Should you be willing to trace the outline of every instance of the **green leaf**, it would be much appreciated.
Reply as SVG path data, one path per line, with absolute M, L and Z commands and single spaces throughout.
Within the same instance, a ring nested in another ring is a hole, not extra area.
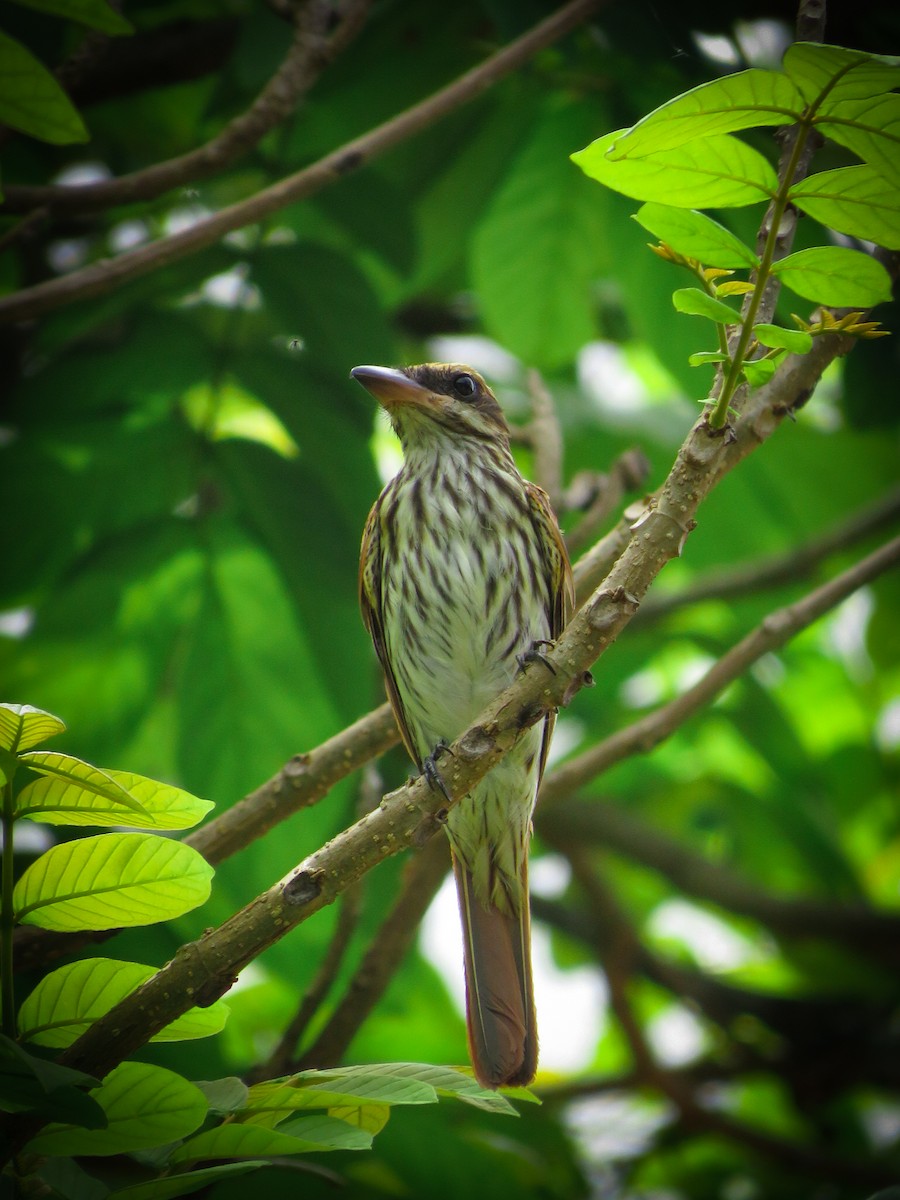
M 470 271 L 488 333 L 523 360 L 548 370 L 572 361 L 581 347 L 596 335 L 591 287 L 608 241 L 608 224 L 603 209 L 603 199 L 582 177 L 575 175 L 559 147 L 579 145 L 590 129 L 582 114 L 568 105 L 542 113 L 523 143 L 476 228 L 471 242 Z
M 815 247 L 796 252 L 772 264 L 772 270 L 786 286 L 799 295 L 818 303 L 835 307 L 866 308 L 891 299 L 891 281 L 887 271 L 879 262 L 863 252 L 842 247 Z
M 347 1121 L 330 1114 L 318 1114 L 293 1118 L 280 1127 L 278 1131 L 308 1142 L 314 1142 L 328 1149 L 363 1150 L 371 1147 L 374 1132 L 357 1123 Z
M 55 970 L 43 978 L 22 1004 L 17 1018 L 22 1040 L 54 1048 L 68 1047 L 92 1024 L 158 972 L 148 965 L 105 958 L 78 960 Z M 152 1041 L 166 1042 L 196 1039 L 216 1034 L 224 1027 L 228 1013 L 227 1006 L 219 1001 L 206 1008 L 192 1008 L 153 1037 Z
M 610 152 L 611 160 L 643 157 L 717 135 L 752 127 L 793 123 L 804 109 L 802 96 L 787 77 L 779 72 L 751 68 L 698 86 L 672 99 L 649 114 L 628 130 L 620 131 Z
M 0 1035 L 0 1110 L 8 1113 L 29 1112 L 47 1119 L 68 1121 L 86 1128 L 103 1128 L 106 1124 L 105 1114 L 98 1104 L 83 1089 L 98 1082 L 91 1076 L 32 1054 L 4 1035 Z
M 723 362 L 727 361 L 727 355 L 722 352 L 704 352 L 691 353 L 688 360 L 691 366 L 706 365 L 706 364 Z
M 570 157 L 590 177 L 617 191 L 639 200 L 656 201 L 681 208 L 737 207 L 769 199 L 777 189 L 777 178 L 772 167 L 763 156 L 739 140 L 727 135 L 713 136 L 670 149 L 658 151 L 644 158 L 613 161 L 606 153 L 622 134 L 621 130 L 606 135 Z
M 0 31 L 0 122 L 41 140 L 56 144 L 64 144 L 88 141 L 89 135 L 79 115 L 51 73 L 19 43 Z
M 85 793 L 74 787 L 60 787 L 57 781 L 45 777 L 25 787 L 16 799 L 17 815 L 39 822 L 55 825 L 100 826 L 123 826 L 160 830 L 182 830 L 197 824 L 214 806 L 210 801 L 203 800 L 182 789 L 129 772 L 105 769 L 102 773 L 141 806 L 138 811 L 123 813 L 123 809 L 100 792 Z
M 701 315 L 719 324 L 730 325 L 739 325 L 741 321 L 740 314 L 722 301 L 714 298 L 698 288 L 685 288 L 674 291 L 672 298 L 673 304 L 677 311 L 692 315 Z
M 325 1071 L 302 1072 L 292 1078 L 298 1080 L 310 1080 L 313 1093 L 319 1088 L 332 1093 L 336 1091 L 356 1098 L 395 1104 L 425 1102 L 417 1097 L 423 1095 L 422 1086 L 439 1095 L 452 1095 L 464 1102 L 487 1110 L 515 1115 L 516 1111 L 501 1094 L 483 1088 L 469 1075 L 450 1067 L 401 1062 L 366 1066 L 355 1066 Z
M 53 847 L 28 868 L 17 883 L 14 893 L 14 905 L 20 921 L 57 931 L 96 930 L 144 925 L 177 917 L 203 903 L 209 897 L 212 868 L 196 851 L 185 845 L 152 834 L 134 833 L 107 833 Z
M 790 201 L 823 224 L 848 235 L 870 241 L 889 249 L 900 249 L 900 190 L 870 166 L 863 165 L 816 173 L 790 188 Z
M 245 1106 L 249 1090 L 248 1086 L 236 1076 L 230 1076 L 210 1081 L 196 1081 L 206 1097 L 211 1111 L 223 1115 L 237 1111 Z
M 698 260 L 705 265 L 724 268 L 739 267 L 756 268 L 759 264 L 758 256 L 725 227 L 704 214 L 659 203 L 646 203 L 633 217 L 639 224 L 682 255 Z
M 61 719 L 50 713 L 32 706 L 7 703 L 0 703 L 0 748 L 20 753 L 48 738 L 65 731 L 66 725 Z
M 104 1200 L 173 1200 L 177 1197 L 190 1194 L 225 1178 L 232 1178 L 258 1169 L 267 1165 L 264 1159 L 235 1163 L 226 1163 L 173 1176 L 163 1177 L 137 1184 L 108 1193 Z
M 257 1125 L 230 1123 L 204 1132 L 189 1140 L 172 1154 L 169 1162 L 174 1166 L 199 1161 L 226 1158 L 251 1158 L 285 1156 L 338 1148 L 326 1142 L 297 1138 Z M 372 1138 L 360 1130 L 351 1130 L 358 1144 L 345 1148 L 366 1149 L 371 1145 Z
M 804 42 L 796 42 L 789 46 L 784 56 L 783 65 L 785 71 L 808 103 L 818 103 L 818 111 L 827 111 L 832 104 L 848 99 L 865 98 L 900 87 L 900 60 L 884 56 L 876 56 L 835 46 Z
M 20 756 L 22 764 L 46 777 L 23 789 L 17 802 L 17 815 L 24 815 L 28 810 L 74 812 L 81 807 L 90 808 L 94 800 L 101 800 L 101 810 L 115 812 L 118 804 L 118 823 L 125 823 L 124 818 L 129 815 L 147 816 L 143 804 L 107 772 L 72 756 L 54 751 L 33 751 Z
M 103 0 L 14 0 L 20 5 L 39 11 L 51 13 L 71 20 L 113 36 L 133 33 L 133 27 L 123 16 L 112 8 Z
M 778 363 L 777 358 L 767 358 L 756 360 L 746 360 L 741 367 L 741 371 L 752 387 L 759 387 L 771 379 L 777 369 Z
M 106 1114 L 108 1124 L 105 1129 L 86 1131 L 72 1126 L 48 1125 L 27 1144 L 27 1152 L 52 1155 L 89 1155 L 105 1156 L 163 1145 L 189 1135 L 203 1122 L 207 1111 L 206 1099 L 197 1087 L 173 1071 L 144 1063 L 126 1062 L 117 1066 L 91 1094 Z
M 754 326 L 753 334 L 762 345 L 773 348 L 783 348 L 795 353 L 805 354 L 812 348 L 812 337 L 804 331 L 787 329 L 773 324 L 762 323 Z
M 878 172 L 895 187 L 900 187 L 900 95 L 893 93 L 886 95 L 846 100 L 834 105 L 826 116 L 816 123 L 816 129 L 836 142 L 852 151 Z

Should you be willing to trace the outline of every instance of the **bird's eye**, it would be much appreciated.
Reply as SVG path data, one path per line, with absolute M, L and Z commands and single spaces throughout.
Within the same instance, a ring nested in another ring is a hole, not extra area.
M 459 398 L 469 400 L 476 394 L 478 389 L 476 381 L 471 375 L 465 374 L 459 374 L 453 378 L 453 386 L 454 392 Z

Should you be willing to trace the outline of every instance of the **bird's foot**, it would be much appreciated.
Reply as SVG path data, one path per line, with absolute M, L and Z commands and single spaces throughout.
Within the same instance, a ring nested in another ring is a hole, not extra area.
M 452 799 L 437 765 L 437 760 L 440 755 L 449 751 L 449 744 L 445 739 L 441 739 L 436 745 L 432 753 L 423 760 L 423 774 L 430 788 L 441 793 L 448 802 L 452 804 Z
M 533 642 L 527 651 L 515 657 L 519 667 L 519 674 L 523 673 L 528 665 L 533 662 L 541 662 L 551 674 L 556 675 L 556 669 L 546 656 L 540 652 L 540 647 L 545 646 L 552 648 L 555 644 L 552 640 L 541 639 Z

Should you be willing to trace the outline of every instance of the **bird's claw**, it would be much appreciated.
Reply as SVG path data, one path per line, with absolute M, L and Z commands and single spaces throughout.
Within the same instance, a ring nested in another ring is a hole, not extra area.
M 552 647 L 556 644 L 552 640 L 540 639 L 533 642 L 527 651 L 515 657 L 519 667 L 519 674 L 523 673 L 529 664 L 537 661 L 542 663 L 551 674 L 556 675 L 556 669 L 546 656 L 540 652 L 539 647 L 545 646 Z
M 431 754 L 426 757 L 423 762 L 423 774 L 430 788 L 441 793 L 450 805 L 453 801 L 437 765 L 437 760 L 440 755 L 449 750 L 449 744 L 442 738 L 437 744 Z

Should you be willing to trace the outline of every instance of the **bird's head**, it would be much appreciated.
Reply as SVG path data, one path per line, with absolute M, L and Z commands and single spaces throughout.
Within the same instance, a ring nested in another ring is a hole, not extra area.
M 508 444 L 509 430 L 501 408 L 485 381 L 476 371 L 462 364 L 428 363 L 399 369 L 376 366 L 357 366 L 351 372 L 351 376 L 363 385 L 388 412 L 393 426 L 405 448 L 450 436 L 465 437 Z

